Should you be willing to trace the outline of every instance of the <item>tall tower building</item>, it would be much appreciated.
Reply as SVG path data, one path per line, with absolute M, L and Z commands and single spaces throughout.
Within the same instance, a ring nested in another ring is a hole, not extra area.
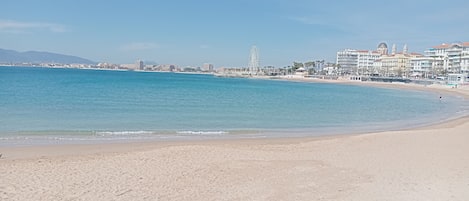
M 250 54 L 248 66 L 249 72 L 251 74 L 257 74 L 259 70 L 259 55 L 258 50 L 256 46 L 252 46 L 251 51 L 250 49 Z
M 406 43 L 403 48 L 403 54 L 407 54 L 408 52 L 408 47 Z

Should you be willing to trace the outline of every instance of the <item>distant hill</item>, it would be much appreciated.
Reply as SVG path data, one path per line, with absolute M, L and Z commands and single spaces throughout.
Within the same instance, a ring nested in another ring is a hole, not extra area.
M 84 64 L 96 64 L 96 62 L 86 59 L 80 57 L 60 54 L 47 52 L 31 51 L 23 52 L 19 52 L 12 50 L 0 49 L 0 63 L 52 63 L 71 64 L 75 63 Z

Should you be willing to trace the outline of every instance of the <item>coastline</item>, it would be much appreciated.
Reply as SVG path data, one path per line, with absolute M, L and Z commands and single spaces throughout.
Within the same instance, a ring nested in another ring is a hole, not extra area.
M 418 128 L 390 131 L 346 135 L 296 138 L 242 139 L 191 141 L 100 144 L 36 146 L 32 147 L 1 147 L 0 170 L 2 177 L 0 184 L 0 199 L 5 200 L 62 200 L 66 199 L 93 200 L 243 200 L 466 200 L 469 196 L 469 182 L 464 178 L 469 178 L 469 148 L 465 143 L 469 141 L 469 117 L 465 116 L 452 120 Z M 306 81 L 364 85 L 368 86 L 431 91 L 436 93 L 457 95 L 469 100 L 469 90 L 466 86 L 455 89 L 443 86 L 425 86 L 407 84 L 370 83 L 364 82 L 305 79 L 295 81 Z

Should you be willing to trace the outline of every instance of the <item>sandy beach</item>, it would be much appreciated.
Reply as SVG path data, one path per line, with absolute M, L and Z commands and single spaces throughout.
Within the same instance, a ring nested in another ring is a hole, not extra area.
M 418 201 L 439 200 L 464 201 L 469 200 L 469 117 L 463 117 L 425 127 L 406 130 L 328 137 L 271 139 L 211 140 L 203 141 L 165 142 L 77 145 L 61 145 L 29 147 L 0 147 L 0 200 L 358 200 L 407 200 Z M 444 86 L 421 86 L 409 84 L 363 83 L 344 81 L 328 81 L 349 84 L 359 84 L 406 89 L 429 90 L 437 93 L 458 95 L 469 98 L 469 90 L 466 86 L 455 89 Z

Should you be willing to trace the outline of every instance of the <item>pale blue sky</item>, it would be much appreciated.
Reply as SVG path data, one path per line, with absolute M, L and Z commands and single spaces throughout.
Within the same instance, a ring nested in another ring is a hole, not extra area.
M 137 59 L 153 61 L 162 64 L 177 64 L 181 66 L 200 66 L 207 61 L 217 66 L 247 66 L 250 47 L 255 44 L 259 49 L 262 66 L 271 65 L 282 67 L 290 64 L 294 61 L 304 61 L 322 59 L 333 62 L 337 51 L 345 48 L 364 49 L 375 49 L 379 42 L 386 42 L 390 48 L 394 42 L 400 50 L 406 42 L 410 51 L 421 52 L 430 47 L 444 42 L 469 41 L 469 0 L 438 1 L 408 0 L 380 1 L 367 0 L 345 1 L 319 0 L 172 0 L 166 1 L 152 0 L 0 0 L 0 48 L 22 51 L 35 50 L 55 52 L 79 56 L 99 62 L 132 63 Z

